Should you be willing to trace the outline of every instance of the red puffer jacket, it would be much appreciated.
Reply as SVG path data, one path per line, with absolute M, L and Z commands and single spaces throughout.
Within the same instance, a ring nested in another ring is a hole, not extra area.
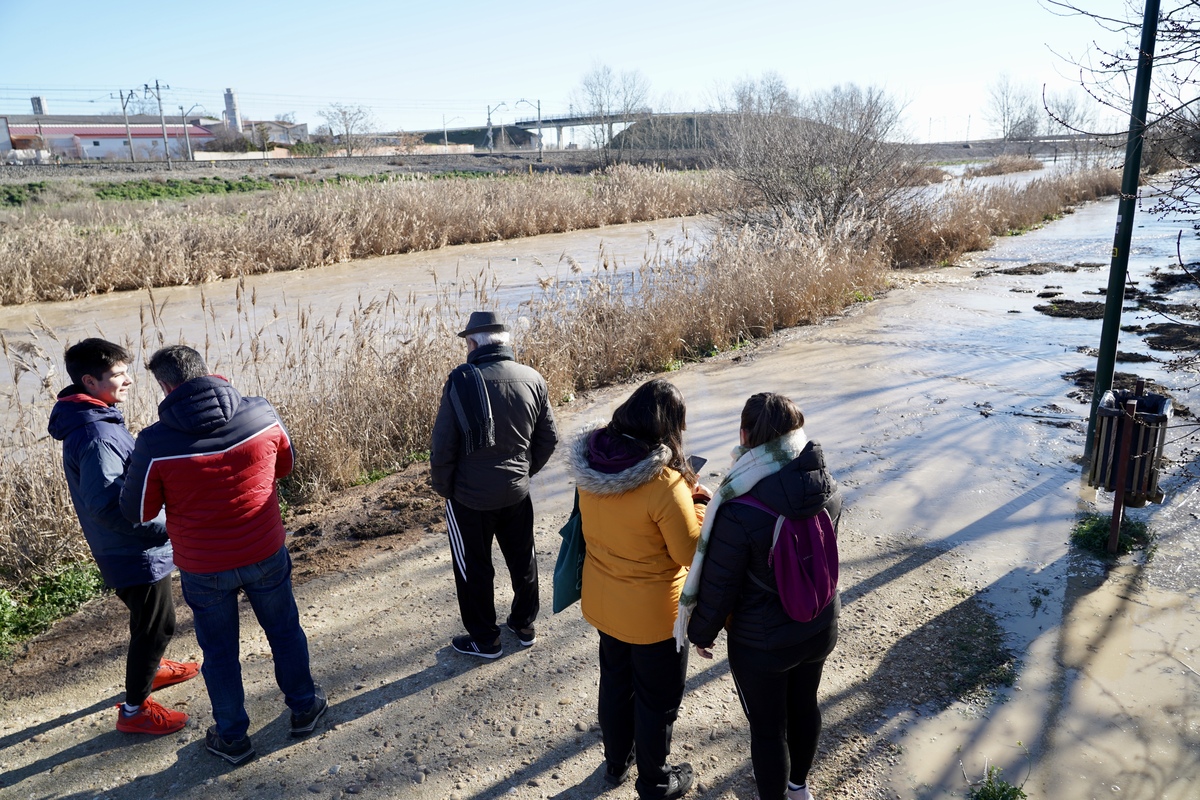
M 289 438 L 273 407 L 262 397 L 243 397 L 225 379 L 212 375 L 191 380 L 175 389 L 159 405 L 160 421 L 146 428 L 138 436 L 121 496 L 121 512 L 132 521 L 151 521 L 165 505 L 167 512 L 167 531 L 174 548 L 176 565 L 183 571 L 207 574 L 254 564 L 274 554 L 283 545 L 285 533 L 279 509 L 276 480 L 290 474 L 295 459 Z

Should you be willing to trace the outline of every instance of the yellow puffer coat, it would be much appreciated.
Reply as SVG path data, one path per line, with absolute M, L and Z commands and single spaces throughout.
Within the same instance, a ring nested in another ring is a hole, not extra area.
M 681 591 L 696 548 L 705 506 L 693 503 L 691 489 L 677 471 L 665 466 L 671 456 L 668 448 L 660 446 L 629 468 L 613 473 L 597 470 L 589 460 L 588 438 L 601 424 L 592 424 L 573 443 L 568 459 L 579 489 L 579 502 L 587 554 L 583 569 L 581 609 L 586 620 L 598 630 L 630 644 L 651 644 L 671 638 Z

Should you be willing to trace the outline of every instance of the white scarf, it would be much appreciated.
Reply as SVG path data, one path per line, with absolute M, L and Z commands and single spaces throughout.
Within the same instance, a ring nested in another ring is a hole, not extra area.
M 708 504 L 695 554 L 681 594 L 674 633 L 678 651 L 687 646 L 687 630 L 692 610 L 696 606 L 704 560 L 713 525 L 722 502 L 745 494 L 762 479 L 777 472 L 800 455 L 809 441 L 802 427 L 754 448 L 748 448 L 738 445 L 732 451 L 734 462 Z

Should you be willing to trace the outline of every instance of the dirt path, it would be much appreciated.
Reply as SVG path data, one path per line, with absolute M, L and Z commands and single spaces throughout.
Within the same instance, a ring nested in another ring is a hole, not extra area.
M 388 797 L 594 797 L 608 789 L 595 769 L 602 759 L 595 713 L 596 635 L 574 609 L 539 621 L 539 643 L 527 651 L 505 639 L 506 656 L 491 664 L 461 657 L 446 646 L 459 627 L 440 507 L 428 494 L 423 468 L 353 491 L 297 517 L 297 594 L 312 648 L 315 672 L 330 694 L 332 708 L 322 734 L 300 743 L 287 739 L 286 716 L 272 678 L 269 651 L 256 625 L 246 621 L 242 633 L 244 669 L 257 760 L 234 771 L 203 751 L 203 732 L 212 719 L 200 681 L 160 691 L 159 700 L 193 714 L 193 723 L 178 735 L 147 741 L 119 734 L 110 726 L 120 691 L 123 608 L 113 597 L 96 602 L 40 639 L 5 674 L 0 729 L 0 782 L 11 797 L 188 797 L 223 786 L 234 796 L 275 797 L 365 795 Z M 884 797 L 876 771 L 886 768 L 893 748 L 877 735 L 880 710 L 905 700 L 909 664 L 965 626 L 977 629 L 986 617 L 971 601 L 960 563 L 868 537 L 848 536 L 842 550 L 855 572 L 844 588 L 848 601 L 839 656 L 826 679 L 827 725 L 818 779 L 826 797 Z M 725 662 L 692 659 L 685 710 L 676 731 L 677 756 L 696 765 L 704 797 L 751 797 L 745 728 Z M 942 681 L 925 692 L 969 691 L 978 684 L 981 663 L 974 652 L 951 652 L 939 661 Z M 543 517 L 538 526 L 539 560 L 544 587 L 556 554 L 554 522 Z M 180 602 L 181 630 L 170 650 L 175 657 L 199 656 L 186 607 Z M 862 604 L 870 582 L 903 570 L 904 577 Z M 917 626 L 927 635 L 895 645 Z M 633 797 L 631 787 L 609 790 L 612 797 Z M 851 511 L 848 529 L 861 527 Z

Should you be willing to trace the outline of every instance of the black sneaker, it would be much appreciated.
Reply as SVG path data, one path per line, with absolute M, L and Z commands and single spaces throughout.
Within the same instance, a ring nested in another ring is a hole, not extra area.
M 536 643 L 536 636 L 534 626 L 522 629 L 515 628 L 510 622 L 505 625 L 518 639 L 522 647 L 530 647 Z
M 632 766 L 632 761 L 625 765 L 623 769 L 619 772 L 614 771 L 611 765 L 605 764 L 604 779 L 609 785 L 615 786 L 619 786 L 623 784 L 628 780 Z
M 488 659 L 496 659 L 503 654 L 502 647 L 498 639 L 493 644 L 485 645 L 478 642 L 470 635 L 463 635 L 452 638 L 452 648 L 461 653 Z
M 691 765 L 686 762 L 670 768 L 667 791 L 661 796 L 661 800 L 673 800 L 686 794 L 692 788 L 694 777 Z
M 314 730 L 318 722 L 328 709 L 328 702 L 324 691 L 318 684 L 315 688 L 315 697 L 312 705 L 307 712 L 300 714 L 292 713 L 290 733 L 292 737 L 302 737 L 311 734 Z
M 208 728 L 206 736 L 206 749 L 211 753 L 223 759 L 236 766 L 251 758 L 256 754 L 249 737 L 244 735 L 237 740 L 230 743 L 220 738 L 215 725 Z

